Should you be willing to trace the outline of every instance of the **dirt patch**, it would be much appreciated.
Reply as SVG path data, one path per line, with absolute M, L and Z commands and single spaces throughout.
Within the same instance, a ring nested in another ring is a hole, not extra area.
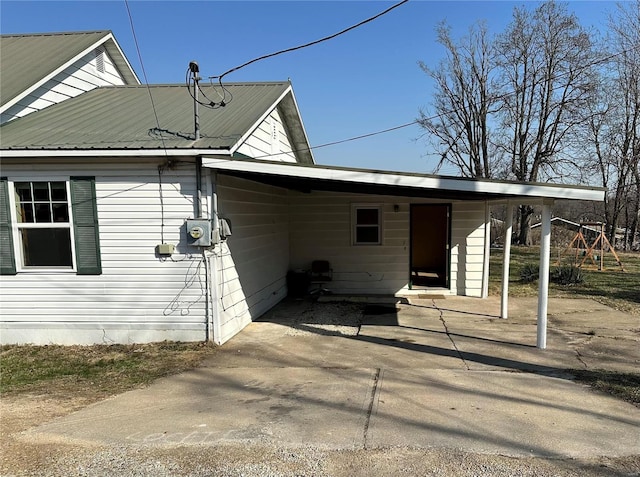
M 0 457 L 0 475 L 27 475 L 42 468 L 57 455 L 59 455 L 61 450 L 59 445 L 52 443 L 38 443 L 26 442 L 21 439 L 21 432 L 45 423 L 51 420 L 68 414 L 100 399 L 102 396 L 89 396 L 81 394 L 74 397 L 55 397 L 39 394 L 22 394 L 8 396 L 4 395 L 0 401 L 0 446 L 2 450 Z

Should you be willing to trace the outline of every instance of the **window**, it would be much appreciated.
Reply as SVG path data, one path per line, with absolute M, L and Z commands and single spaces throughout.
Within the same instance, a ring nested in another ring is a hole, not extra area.
M 67 185 L 65 181 L 54 182 L 15 182 L 14 186 L 19 247 L 22 259 L 22 267 L 58 267 L 73 268 L 73 263 L 71 243 L 71 224 L 69 218 L 69 207 Z
M 381 206 L 375 205 L 354 205 L 352 214 L 353 218 L 353 245 L 377 245 L 382 243 L 381 218 Z
M 17 180 L 12 182 L 5 178 L 0 178 L 0 237 L 5 245 L 0 254 L 0 274 L 14 274 L 18 271 L 43 270 L 75 270 L 79 274 L 100 274 L 101 270 L 95 189 L 95 180 L 91 177 L 76 177 L 69 180 L 40 181 Z

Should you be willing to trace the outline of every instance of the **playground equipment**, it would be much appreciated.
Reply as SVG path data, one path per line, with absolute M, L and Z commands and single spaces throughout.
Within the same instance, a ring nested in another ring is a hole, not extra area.
M 556 264 L 559 264 L 561 258 L 575 249 L 575 257 L 574 262 L 581 269 L 587 260 L 590 260 L 594 267 L 599 271 L 604 271 L 604 254 L 606 250 L 612 253 L 618 265 L 623 272 L 625 271 L 622 263 L 604 232 L 605 224 L 598 222 L 582 222 L 580 225 L 576 234 L 568 246 L 559 257 Z M 592 244 L 589 246 L 582 229 L 595 232 L 596 237 Z M 595 255 L 594 252 L 600 252 Z

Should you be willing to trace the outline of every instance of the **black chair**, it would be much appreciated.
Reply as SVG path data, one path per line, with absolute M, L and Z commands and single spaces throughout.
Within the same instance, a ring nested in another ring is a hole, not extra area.
M 311 293 L 329 293 L 328 289 L 324 288 L 325 284 L 333 280 L 333 271 L 328 260 L 314 260 L 311 265 L 311 269 L 309 275 L 310 283 L 313 285 L 317 285 L 317 288 L 311 291 Z

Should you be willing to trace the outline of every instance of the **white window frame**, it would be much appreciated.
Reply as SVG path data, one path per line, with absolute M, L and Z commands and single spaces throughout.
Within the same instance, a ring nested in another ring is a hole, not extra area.
M 49 176 L 47 177 L 13 177 L 8 180 L 9 198 L 9 202 L 12 224 L 12 228 L 16 273 L 35 272 L 52 272 L 77 273 L 74 228 L 72 210 L 71 205 L 70 176 L 63 177 Z M 32 183 L 43 182 L 65 182 L 67 197 L 67 204 L 69 221 L 64 223 L 26 223 L 18 222 L 15 183 L 28 182 Z M 72 266 L 24 266 L 24 259 L 21 229 L 49 229 L 51 228 L 60 228 L 69 229 Z
M 360 204 L 351 204 L 351 221 L 352 225 L 351 230 L 352 239 L 351 242 L 353 246 L 379 246 L 383 244 L 383 204 L 375 203 L 360 203 Z M 362 209 L 372 209 L 377 210 L 378 216 L 378 223 L 376 226 L 372 225 L 359 225 L 357 222 L 357 211 Z M 369 227 L 367 228 L 377 227 L 378 231 L 378 242 L 357 242 L 357 229 L 361 227 Z

